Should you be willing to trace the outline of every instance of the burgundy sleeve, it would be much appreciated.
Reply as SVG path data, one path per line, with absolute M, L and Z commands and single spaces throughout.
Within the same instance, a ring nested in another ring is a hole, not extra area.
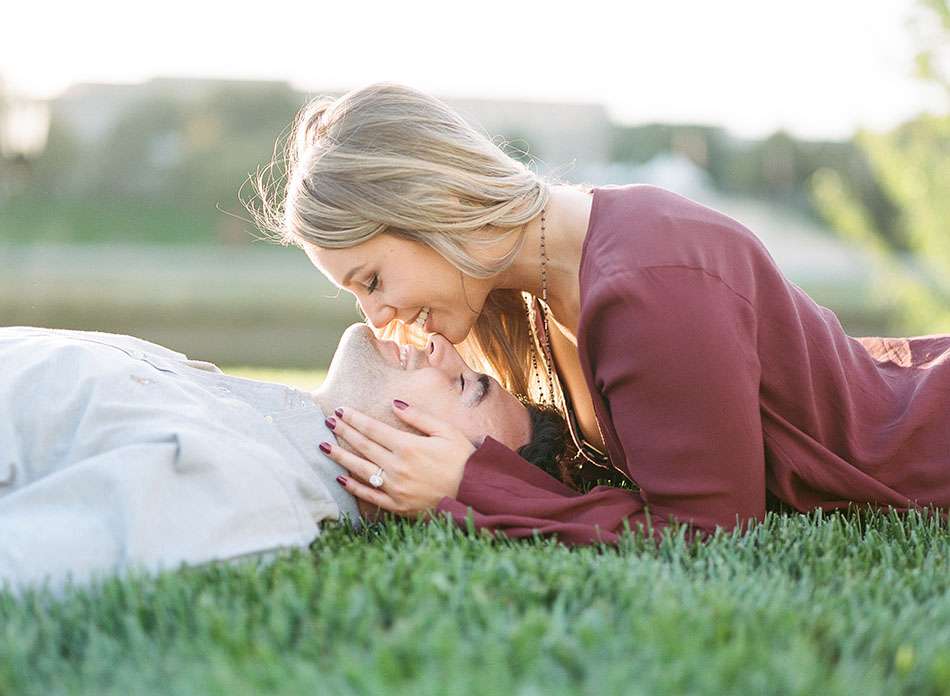
M 765 466 L 758 397 L 760 367 L 756 350 L 756 319 L 751 304 L 724 284 L 722 280 L 697 269 L 672 265 L 616 274 L 598 283 L 587 304 L 585 340 L 596 384 L 606 400 L 632 476 L 642 488 L 640 492 L 600 485 L 584 495 L 571 489 L 489 437 L 468 460 L 457 498 L 443 498 L 436 511 L 450 513 L 456 522 L 463 525 L 470 508 L 475 528 L 496 529 L 511 537 L 554 534 L 566 544 L 615 542 L 626 525 L 635 530 L 640 523 L 658 540 L 672 517 L 689 525 L 687 537 L 707 538 L 719 525 L 729 530 L 748 518 L 763 519 L 765 512 Z
M 470 508 L 475 529 L 500 530 L 510 538 L 530 537 L 536 532 L 542 535 L 555 534 L 558 539 L 568 545 L 604 542 L 615 543 L 626 519 L 630 518 L 631 529 L 636 529 L 634 518 L 646 524 L 641 498 L 631 491 L 609 486 L 599 486 L 583 495 L 565 485 L 493 438 L 488 437 L 467 460 L 457 498 L 444 497 L 436 508 L 439 513 L 449 513 L 456 523 L 463 527 Z

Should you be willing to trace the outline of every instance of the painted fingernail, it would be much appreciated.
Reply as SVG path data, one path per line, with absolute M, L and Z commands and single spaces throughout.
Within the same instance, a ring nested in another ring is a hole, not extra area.
M 321 442 L 319 446 L 320 450 L 326 454 L 330 454 L 331 452 L 331 446 L 329 443 L 325 442 Z
M 336 480 L 340 485 L 345 487 L 347 483 L 347 479 L 341 475 L 336 477 Z
M 399 409 L 402 410 L 406 409 L 409 405 L 405 402 L 399 399 L 394 399 L 393 402 L 394 406 Z
M 337 417 L 342 418 L 343 418 L 343 409 L 341 408 L 337 408 L 334 412 Z
M 336 419 L 332 417 L 329 417 L 325 419 L 325 423 L 327 427 L 331 430 L 334 430 L 336 426 Z

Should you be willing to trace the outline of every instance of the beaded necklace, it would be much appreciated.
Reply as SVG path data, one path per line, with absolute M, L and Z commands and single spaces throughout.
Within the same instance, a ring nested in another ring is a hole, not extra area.
M 600 468 L 615 470 L 636 487 L 636 484 L 626 473 L 612 466 L 609 455 L 588 442 L 582 436 L 567 390 L 562 387 L 556 371 L 551 368 L 554 364 L 550 341 L 550 333 L 548 316 L 546 267 L 547 259 L 545 240 L 545 211 L 542 207 L 540 240 L 541 254 L 541 309 L 544 338 L 542 343 L 537 336 L 534 311 L 537 307 L 537 298 L 532 297 L 527 306 L 529 327 L 536 347 L 543 344 L 543 350 L 549 397 L 552 404 L 556 404 L 556 394 L 560 394 L 564 407 L 569 432 L 577 451 L 573 459 L 577 468 L 582 470 L 585 461 Z M 537 363 L 537 350 L 531 350 L 532 370 L 538 377 L 538 402 L 542 401 L 543 397 Z M 602 441 L 606 442 L 598 420 L 594 418 Z M 554 391 L 556 382 L 558 389 Z

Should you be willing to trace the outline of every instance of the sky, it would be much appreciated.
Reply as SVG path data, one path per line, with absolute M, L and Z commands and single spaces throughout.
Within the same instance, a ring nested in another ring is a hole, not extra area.
M 915 39 L 908 22 L 918 4 L 913 0 L 651 0 L 560 2 L 481 0 L 475 3 L 437 2 L 212 2 L 170 0 L 147 4 L 105 1 L 70 2 L 6 2 L 0 12 L 0 81 L 20 97 L 51 98 L 74 82 L 138 82 L 154 77 L 212 77 L 285 80 L 310 94 L 349 89 L 380 80 L 401 82 L 440 96 L 602 103 L 617 123 L 672 122 L 723 126 L 739 137 L 759 138 L 781 129 L 806 139 L 846 139 L 859 128 L 884 130 L 922 111 L 946 111 L 946 95 L 912 76 Z

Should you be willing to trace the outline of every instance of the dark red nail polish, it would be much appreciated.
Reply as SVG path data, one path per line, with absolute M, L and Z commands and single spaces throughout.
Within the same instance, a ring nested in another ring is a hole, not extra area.
M 331 430 L 334 430 L 336 425 L 336 419 L 332 417 L 329 417 L 325 419 L 325 423 L 327 427 Z
M 343 418 L 343 409 L 341 408 L 337 408 L 334 412 L 337 417 L 342 418 Z
M 345 487 L 347 483 L 347 479 L 341 475 L 336 477 L 336 481 L 341 485 Z
M 397 409 L 403 410 L 409 406 L 407 403 L 399 399 L 394 399 L 393 403 Z
M 329 443 L 325 442 L 321 442 L 319 446 L 320 450 L 326 454 L 330 454 L 331 452 L 331 446 Z

